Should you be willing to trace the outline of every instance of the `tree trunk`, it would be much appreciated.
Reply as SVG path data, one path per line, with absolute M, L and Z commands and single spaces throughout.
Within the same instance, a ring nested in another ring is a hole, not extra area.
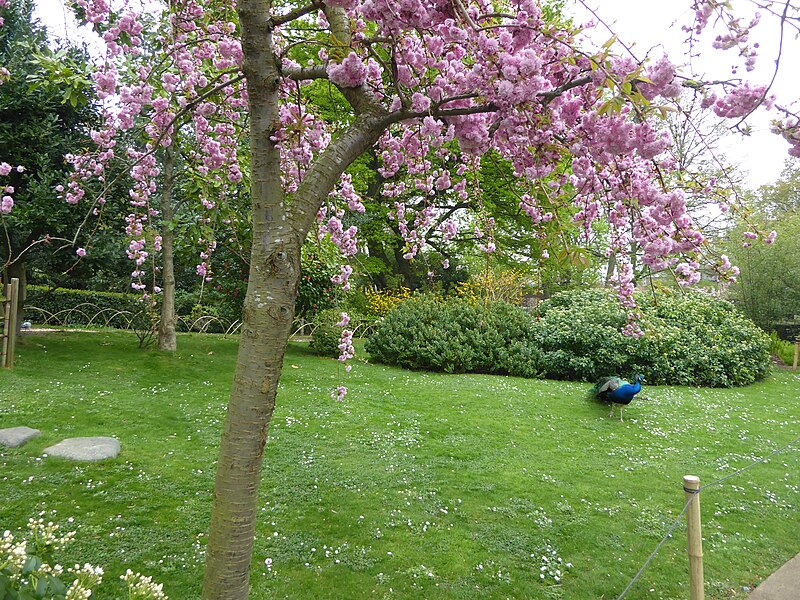
M 172 202 L 172 195 L 174 180 L 174 168 L 175 156 L 173 146 L 168 146 L 165 151 L 164 160 L 164 182 L 161 199 L 161 208 L 162 224 L 161 228 L 162 262 L 162 299 L 158 338 L 158 344 L 159 350 L 173 352 L 177 350 L 175 299 L 176 284 L 174 269 L 174 237 L 173 226 L 174 212 Z
M 270 138 L 279 126 L 279 58 L 274 53 L 272 43 L 271 3 L 260 0 L 240 0 L 237 4 L 240 20 L 245 73 L 250 108 L 251 192 L 253 232 L 248 286 L 243 311 L 243 321 L 236 369 L 220 446 L 202 597 L 206 600 L 245 600 L 248 596 L 250 567 L 256 523 L 258 494 L 262 460 L 285 351 L 291 330 L 300 274 L 300 248 L 320 206 L 343 172 L 358 156 L 375 143 L 389 122 L 386 115 L 363 90 L 350 90 L 345 94 L 358 116 L 316 159 L 289 203 L 285 201 L 281 180 L 280 155 Z M 350 24 L 343 9 L 332 9 L 334 20 Z
M 251 139 L 251 188 L 253 219 L 253 236 L 248 285 L 243 308 L 243 321 L 236 369 L 220 447 L 202 597 L 206 600 L 244 600 L 248 597 L 250 568 L 257 513 L 258 491 L 264 447 L 273 410 L 284 354 L 291 328 L 300 272 L 300 242 L 289 231 L 280 177 L 280 155 L 269 138 L 277 125 L 279 100 L 277 85 L 279 79 L 273 54 L 271 29 L 264 13 L 269 7 L 258 0 L 245 0 L 238 3 L 245 60 L 244 64 L 250 105 Z
M 616 252 L 612 250 L 609 254 L 607 263 L 606 272 L 604 283 L 606 287 L 610 286 L 611 280 L 615 273 L 616 267 Z
M 243 312 L 243 320 L 237 364 L 218 460 L 210 535 L 207 553 L 203 595 L 204 600 L 245 600 L 248 594 L 250 566 L 257 514 L 257 504 L 262 460 L 286 346 L 291 330 L 300 266 L 300 244 L 291 238 L 283 240 L 271 236 L 264 220 L 254 224 L 254 238 L 262 241 L 253 244 L 249 282 Z M 261 208 L 257 212 L 271 222 L 271 212 Z

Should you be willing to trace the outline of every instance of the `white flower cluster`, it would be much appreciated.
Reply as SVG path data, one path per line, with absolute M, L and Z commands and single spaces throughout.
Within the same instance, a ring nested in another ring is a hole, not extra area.
M 82 566 L 77 564 L 67 570 L 67 572 L 72 574 L 75 578 L 67 590 L 66 600 L 88 600 L 92 595 L 92 588 L 101 583 L 104 572 L 101 567 L 86 563 Z
M 151 577 L 145 576 L 138 573 L 134 573 L 129 569 L 120 578 L 128 584 L 129 596 L 130 600 L 168 600 L 168 598 L 163 592 L 163 584 L 154 583 Z
M 540 559 L 539 576 L 542 581 L 552 580 L 555 584 L 560 584 L 565 571 L 571 570 L 572 566 L 569 562 L 565 563 L 558 553 L 557 549 L 547 542 L 539 558 Z M 535 561 L 538 555 L 532 552 L 529 557 Z
M 50 549 L 56 551 L 61 549 L 69 543 L 74 540 L 76 532 L 72 531 L 62 535 L 57 534 L 59 526 L 51 522 L 45 523 L 43 518 L 35 519 L 31 518 L 28 522 L 28 528 L 31 533 L 33 544 L 37 551 L 41 552 L 46 549 Z
M 53 566 L 41 560 L 43 556 L 49 556 L 50 551 L 58 550 L 74 539 L 75 531 L 62 535 L 58 534 L 58 525 L 40 518 L 28 520 L 29 539 L 16 540 L 10 531 L 5 531 L 0 537 L 0 588 L 10 585 L 10 590 L 29 592 L 37 588 L 37 584 L 42 584 L 41 576 L 51 576 L 59 578 L 66 574 L 64 584 L 71 579 L 66 592 L 65 600 L 88 600 L 93 596 L 92 589 L 101 583 L 104 573 L 103 568 L 86 563 L 82 567 L 79 563 L 66 570 L 59 563 Z M 129 570 L 120 578 L 128 584 L 128 597 L 132 600 L 168 600 L 162 589 L 162 585 L 156 583 L 150 578 Z M 23 577 L 22 572 L 31 556 L 38 557 L 34 564 L 40 565 Z
M 0 538 L 0 570 L 9 567 L 12 572 L 21 571 L 27 559 L 27 540 L 22 540 L 18 542 L 14 542 L 14 536 L 7 529 Z

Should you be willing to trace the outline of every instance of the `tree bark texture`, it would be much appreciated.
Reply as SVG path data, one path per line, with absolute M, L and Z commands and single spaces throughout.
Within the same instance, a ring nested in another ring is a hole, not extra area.
M 161 228 L 162 262 L 162 299 L 158 337 L 158 346 L 161 351 L 173 352 L 177 350 L 175 299 L 176 283 L 174 269 L 174 234 L 173 227 L 174 211 L 172 201 L 172 195 L 174 183 L 174 169 L 175 157 L 174 150 L 170 145 L 165 151 L 163 167 L 164 181 L 161 199 L 161 207 L 162 224 Z
M 270 139 L 279 124 L 278 59 L 273 51 L 269 3 L 262 0 L 239 0 L 238 5 L 250 110 L 251 146 L 251 196 L 253 216 L 253 237 L 248 285 L 243 312 L 243 323 L 235 374 L 220 446 L 202 597 L 206 600 L 243 600 L 247 599 L 263 455 L 285 352 L 291 330 L 300 274 L 300 248 L 322 203 L 345 169 L 369 147 L 375 143 L 389 122 L 386 114 L 363 94 L 364 90 L 349 90 L 357 117 L 317 158 L 290 201 L 285 198 L 281 183 L 280 154 Z
M 300 243 L 289 232 L 280 177 L 280 156 L 269 138 L 277 125 L 279 100 L 277 92 L 278 75 L 268 20 L 269 6 L 257 0 L 245 0 L 238 3 L 245 59 L 244 65 L 250 104 L 251 136 L 251 186 L 253 221 L 253 237 L 248 286 L 243 309 L 243 322 L 235 374 L 220 446 L 203 589 L 203 600 L 245 600 L 249 591 L 249 576 L 256 522 L 258 491 L 264 447 L 273 410 L 282 363 L 291 327 L 300 267 Z

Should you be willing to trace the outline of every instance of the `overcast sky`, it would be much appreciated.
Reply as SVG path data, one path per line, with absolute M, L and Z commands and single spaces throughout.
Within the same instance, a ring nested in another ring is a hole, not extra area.
M 665 52 L 675 64 L 680 66 L 687 63 L 686 33 L 681 30 L 681 26 L 692 24 L 693 16 L 688 0 L 659 1 L 649 0 L 587 0 L 587 4 L 596 11 L 620 39 L 633 46 L 634 53 L 639 59 L 647 55 L 658 58 Z M 748 172 L 747 181 L 752 188 L 775 181 L 780 174 L 788 155 L 789 143 L 769 131 L 770 120 L 778 116 L 775 111 L 760 111 L 748 120 L 753 130 L 748 138 L 734 133 L 725 142 L 722 149 L 731 161 L 737 163 Z M 758 84 L 768 84 L 773 76 L 780 32 L 777 20 L 764 15 L 759 25 L 753 30 L 751 40 L 759 43 L 759 56 L 754 73 L 747 73 L 740 67 L 739 74 Z M 778 102 L 787 105 L 800 97 L 800 80 L 797 76 L 796 62 L 800 57 L 800 44 L 789 31 L 784 42 L 781 70 L 772 90 L 778 97 Z M 693 69 L 708 80 L 731 78 L 731 65 L 739 63 L 736 50 L 721 51 L 711 48 L 712 36 L 706 31 L 699 48 L 701 56 L 693 59 Z M 582 23 L 592 16 L 575 1 L 569 5 L 577 23 Z M 599 23 L 594 36 L 601 44 L 612 35 Z M 751 3 L 733 0 L 734 10 L 741 10 L 748 20 L 754 12 L 746 13 Z
M 588 0 L 588 5 L 592 6 L 620 39 L 630 45 L 638 59 L 647 55 L 657 58 L 666 52 L 675 64 L 682 65 L 687 62 L 686 34 L 681 31 L 681 26 L 692 22 L 692 13 L 689 0 Z M 730 160 L 737 163 L 748 172 L 747 181 L 752 188 L 777 180 L 787 157 L 788 144 L 779 137 L 769 132 L 769 122 L 777 113 L 761 111 L 749 119 L 753 132 L 749 137 L 743 138 L 737 134 L 730 136 L 723 149 Z M 765 17 L 754 31 L 752 40 L 760 43 L 759 59 L 755 73 L 747 74 L 741 68 L 739 73 L 748 77 L 755 83 L 768 83 L 772 76 L 779 32 L 776 20 Z M 796 72 L 796 62 L 800 57 L 800 43 L 790 34 L 783 48 L 782 71 L 772 90 L 784 105 L 800 97 L 800 80 Z M 63 7 L 61 0 L 37 0 L 39 17 L 53 36 L 70 39 L 77 36 L 73 19 L 69 11 Z M 694 60 L 693 68 L 708 78 L 726 79 L 731 76 L 730 66 L 737 62 L 736 50 L 722 52 L 710 48 L 710 36 L 706 35 L 701 57 Z M 567 4 L 578 24 L 587 21 L 592 16 L 575 1 Z M 599 43 L 604 42 L 612 35 L 599 23 L 593 38 Z M 751 5 L 741 0 L 734 0 L 734 8 L 744 10 Z

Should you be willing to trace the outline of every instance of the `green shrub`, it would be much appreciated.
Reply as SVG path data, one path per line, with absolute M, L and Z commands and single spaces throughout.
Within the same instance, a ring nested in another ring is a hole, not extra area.
M 579 290 L 560 294 L 540 304 L 540 316 L 536 321 L 522 309 L 501 303 L 484 306 L 457 299 L 442 300 L 427 296 L 417 297 L 404 303 L 388 314 L 366 344 L 366 348 L 374 361 L 415 369 L 426 369 L 449 372 L 505 373 L 518 376 L 591 381 L 612 374 L 628 377 L 641 373 L 652 384 L 692 385 L 718 387 L 746 385 L 764 377 L 770 365 L 769 339 L 753 322 L 738 314 L 731 304 L 700 293 L 658 292 L 656 296 L 639 295 L 638 301 L 642 316 L 640 324 L 646 334 L 639 339 L 621 334 L 627 315 L 613 292 L 608 290 Z
M 764 377 L 770 367 L 769 338 L 752 321 L 739 313 L 731 303 L 713 298 L 700 292 L 688 293 L 661 293 L 656 303 L 651 300 L 648 312 L 653 323 L 650 336 L 652 354 L 661 360 L 654 363 L 662 366 L 652 377 L 660 383 L 722 387 L 747 385 Z
M 387 315 L 367 341 L 366 349 L 374 361 L 416 369 L 427 369 L 448 372 L 508 373 L 531 376 L 535 375 L 535 361 L 531 361 L 531 353 L 520 351 L 531 324 L 530 317 L 523 309 L 499 302 L 485 306 L 457 298 L 444 300 L 428 295 L 407 300 Z
M 314 327 L 310 347 L 316 354 L 329 357 L 337 357 L 341 354 L 338 346 L 340 337 L 343 329 L 335 324 L 340 321 L 342 311 L 339 309 L 327 309 L 318 312 L 315 316 L 314 321 Z
M 764 377 L 770 365 L 769 339 L 753 322 L 739 314 L 731 304 L 698 292 L 661 291 L 654 296 L 642 294 L 636 297 L 642 314 L 641 326 L 645 333 L 640 339 L 623 336 L 620 330 L 625 321 L 625 313 L 611 291 L 602 290 L 565 292 L 541 304 L 541 319 L 536 324 L 531 342 L 541 349 L 541 370 L 550 378 L 592 381 L 604 375 L 615 374 L 627 376 L 640 373 L 652 384 L 692 385 L 718 387 L 746 385 Z
M 540 350 L 539 368 L 548 378 L 591 381 L 610 374 L 627 374 L 633 371 L 642 372 L 642 366 L 637 352 L 642 343 L 620 332 L 626 321 L 626 312 L 615 297 L 606 290 L 580 290 L 559 294 L 539 305 L 540 317 L 533 328 L 529 343 Z

